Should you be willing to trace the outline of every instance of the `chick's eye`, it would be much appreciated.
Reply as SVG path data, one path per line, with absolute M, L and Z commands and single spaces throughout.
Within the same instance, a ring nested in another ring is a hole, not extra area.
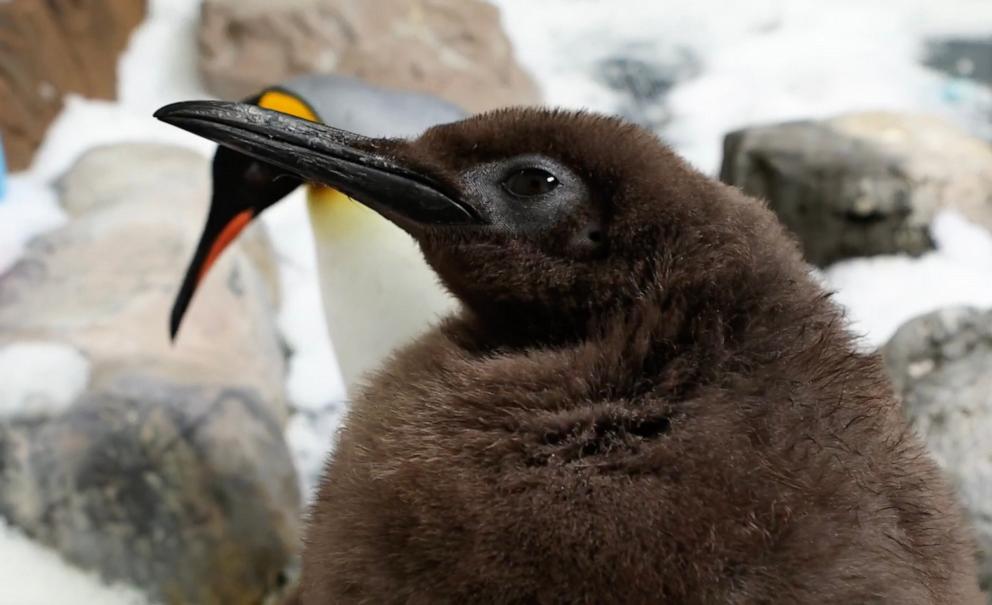
M 559 186 L 559 180 L 554 175 L 542 169 L 534 168 L 525 168 L 512 173 L 502 184 L 505 190 L 518 197 L 532 197 L 547 194 Z

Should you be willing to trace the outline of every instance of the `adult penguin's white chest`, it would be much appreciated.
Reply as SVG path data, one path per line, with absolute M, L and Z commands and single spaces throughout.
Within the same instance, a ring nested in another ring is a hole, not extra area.
M 331 339 L 349 395 L 353 395 L 356 385 L 366 373 L 377 368 L 393 350 L 409 342 L 457 308 L 458 303 L 441 286 L 435 273 L 426 263 L 418 246 L 409 235 L 368 208 L 329 188 L 311 185 L 308 189 L 308 207 L 314 236 L 323 308 Z

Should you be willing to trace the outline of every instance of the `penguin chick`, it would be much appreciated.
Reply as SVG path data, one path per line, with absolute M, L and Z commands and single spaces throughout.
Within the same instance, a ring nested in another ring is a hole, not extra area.
M 414 141 L 368 139 L 240 105 L 195 102 L 164 107 L 159 118 L 346 192 L 409 232 L 464 310 L 395 355 L 354 403 L 344 424 L 308 521 L 299 603 L 665 603 L 710 604 L 825 603 L 943 604 L 980 602 L 972 543 L 951 491 L 905 420 L 875 356 L 858 353 L 839 310 L 812 277 L 795 244 L 765 205 L 692 170 L 651 134 L 611 117 L 532 109 L 503 110 L 431 129 Z

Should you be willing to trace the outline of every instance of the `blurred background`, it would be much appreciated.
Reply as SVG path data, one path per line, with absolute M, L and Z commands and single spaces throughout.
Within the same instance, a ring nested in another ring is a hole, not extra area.
M 472 113 L 514 104 L 547 104 L 619 114 L 656 132 L 697 168 L 766 200 L 799 239 L 812 266 L 843 307 L 865 350 L 880 350 L 910 418 L 953 479 L 977 529 L 981 551 L 992 553 L 992 6 L 988 0 L 751 0 L 747 2 L 630 0 L 0 0 L 0 248 L 0 605 L 71 603 L 272 603 L 293 579 L 301 516 L 348 400 L 335 357 L 362 350 L 363 338 L 328 338 L 304 190 L 296 191 L 241 236 L 206 279 L 174 346 L 167 337 L 168 310 L 197 240 L 211 196 L 209 143 L 154 121 L 152 111 L 171 101 L 210 98 L 238 100 L 303 74 L 342 74 L 391 91 L 421 92 Z M 992 562 L 980 554 L 984 583 L 992 582 Z M 384 110 L 381 128 L 389 130 L 396 116 Z M 338 260 L 347 283 L 348 256 Z

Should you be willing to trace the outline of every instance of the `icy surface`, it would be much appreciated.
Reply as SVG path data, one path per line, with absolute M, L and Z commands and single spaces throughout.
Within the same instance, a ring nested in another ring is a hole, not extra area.
M 18 259 L 29 240 L 36 234 L 60 226 L 65 220 L 64 214 L 57 204 L 56 196 L 50 187 L 22 173 L 9 177 L 7 195 L 0 203 L 0 274 L 6 272 Z
M 984 308 L 992 308 L 992 234 L 980 227 L 972 224 L 956 213 L 946 212 L 937 215 L 932 232 L 938 248 L 917 258 L 898 256 L 883 256 L 843 261 L 828 268 L 824 273 L 828 286 L 837 292 L 835 299 L 848 309 L 852 330 L 864 336 L 867 345 L 874 348 L 884 344 L 900 325 L 914 317 L 944 307 L 965 303 Z
M 56 414 L 70 405 L 85 389 L 89 381 L 90 367 L 89 361 L 75 348 L 63 343 L 37 341 L 18 341 L 0 347 L 0 417 L 36 417 Z
M 54 552 L 30 540 L 5 524 L 4 520 L 0 517 L 0 605 L 50 605 L 71 603 L 93 605 L 148 605 L 144 596 L 133 589 L 124 587 L 108 587 L 95 576 L 84 572 L 66 563 Z

